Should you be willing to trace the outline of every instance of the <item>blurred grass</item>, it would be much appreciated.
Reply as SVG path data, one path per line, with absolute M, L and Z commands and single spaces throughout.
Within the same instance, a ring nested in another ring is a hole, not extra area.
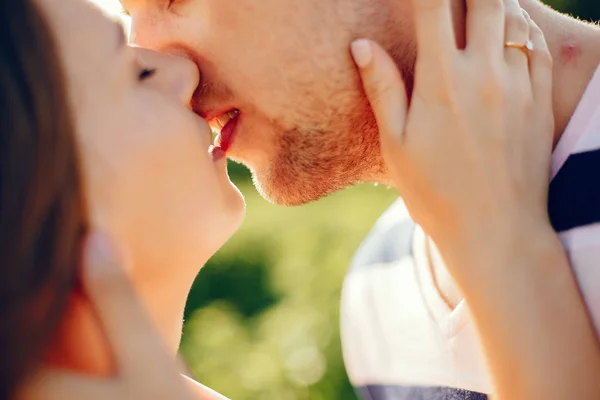
M 247 170 L 242 166 L 231 164 L 231 173 L 245 195 L 247 203 L 247 218 L 241 229 L 231 240 L 201 271 L 189 296 L 181 351 L 197 379 L 235 400 L 351 400 L 356 398 L 344 370 L 339 337 L 339 302 L 341 285 L 352 255 L 378 216 L 396 197 L 395 192 L 384 187 L 359 185 L 314 203 L 295 208 L 285 208 L 269 204 L 261 198 L 251 184 Z M 553 6 L 584 19 L 600 20 L 600 0 L 555 0 Z
M 354 394 L 343 369 L 339 335 L 339 304 L 341 285 L 352 255 L 376 219 L 396 198 L 395 192 L 382 186 L 360 185 L 302 207 L 286 208 L 270 204 L 260 197 L 249 181 L 237 172 L 237 177 L 247 202 L 247 219 L 240 230 L 200 273 L 189 298 L 181 350 L 198 380 L 234 399 L 284 400 L 289 399 L 353 399 Z

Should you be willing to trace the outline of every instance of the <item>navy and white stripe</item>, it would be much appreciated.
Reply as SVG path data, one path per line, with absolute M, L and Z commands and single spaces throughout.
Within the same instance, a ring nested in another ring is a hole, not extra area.
M 552 224 L 557 232 L 561 232 L 581 226 L 589 225 L 600 222 L 600 149 L 574 154 L 569 157 L 561 169 L 551 182 L 549 192 L 549 211 Z

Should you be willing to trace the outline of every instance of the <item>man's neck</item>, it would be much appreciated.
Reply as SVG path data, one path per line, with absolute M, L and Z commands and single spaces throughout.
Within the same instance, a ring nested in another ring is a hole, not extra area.
M 536 0 L 521 0 L 522 7 L 528 12 L 544 33 L 554 61 L 553 76 L 553 98 L 555 121 L 555 143 L 559 139 L 566 128 L 587 86 L 600 62 L 600 28 L 574 19 L 554 11 Z

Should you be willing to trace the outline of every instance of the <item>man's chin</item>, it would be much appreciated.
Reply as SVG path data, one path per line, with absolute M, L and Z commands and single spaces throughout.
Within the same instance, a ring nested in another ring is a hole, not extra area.
M 273 204 L 284 206 L 300 206 L 320 199 L 351 185 L 351 184 L 342 185 L 336 184 L 329 185 L 327 179 L 319 179 L 277 176 L 276 177 L 253 172 L 252 176 L 254 184 L 256 188 L 263 198 Z

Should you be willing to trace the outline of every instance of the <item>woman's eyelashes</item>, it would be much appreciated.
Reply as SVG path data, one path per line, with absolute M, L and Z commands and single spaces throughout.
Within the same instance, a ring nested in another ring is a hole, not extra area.
M 142 81 L 149 78 L 155 74 L 156 70 L 155 68 L 143 68 L 141 72 L 139 74 L 139 80 Z

